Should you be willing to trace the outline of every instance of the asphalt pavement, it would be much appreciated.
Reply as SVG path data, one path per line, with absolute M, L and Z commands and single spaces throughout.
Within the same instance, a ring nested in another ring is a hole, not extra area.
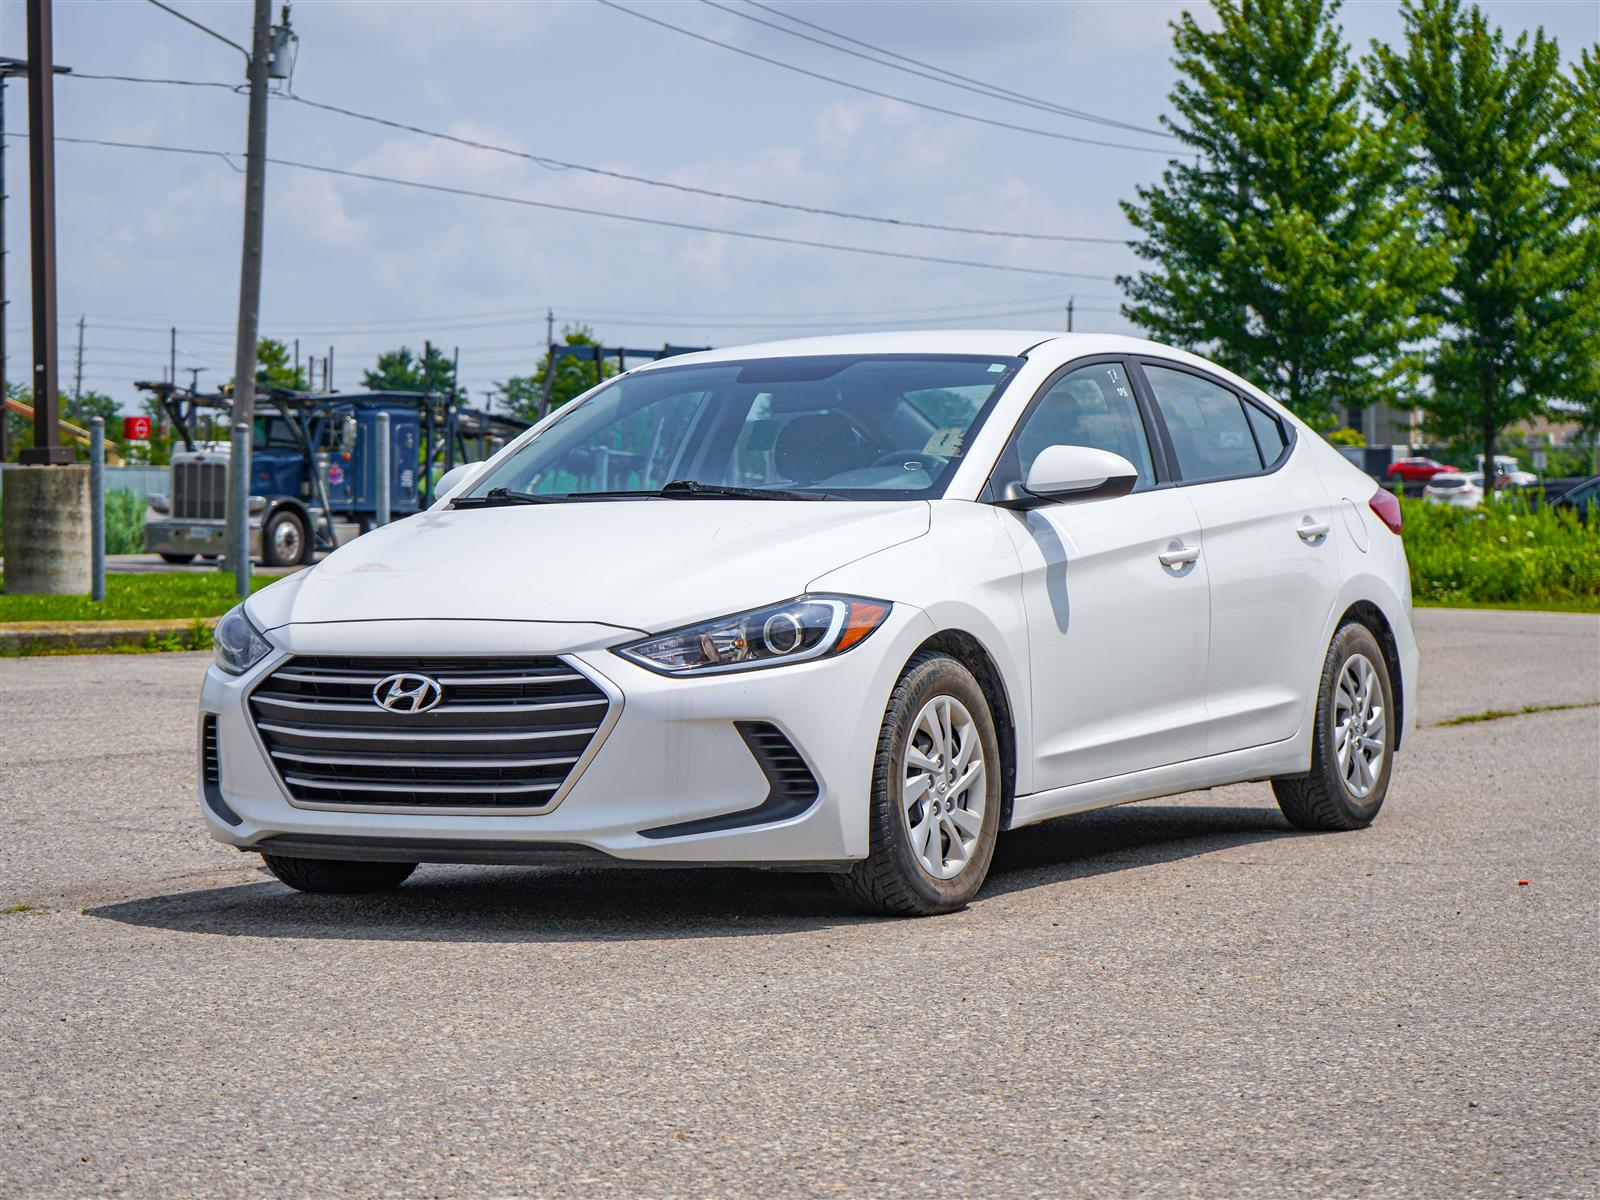
M 1056 821 L 1004 836 L 987 890 L 963 913 L 915 922 L 856 917 L 819 878 L 751 873 L 424 867 L 392 897 L 336 898 L 294 894 L 204 833 L 193 800 L 193 707 L 205 658 L 194 654 L 0 659 L 0 1112 L 0 1196 L 603 1196 L 1593 1196 L 1600 1192 L 1597 984 L 1600 951 L 1600 617 L 1553 614 L 1421 611 L 1422 716 L 1376 825 L 1353 835 L 1298 835 L 1280 818 L 1266 784 L 1231 787 Z M 1438 722 L 1495 708 L 1587 706 L 1452 726 Z

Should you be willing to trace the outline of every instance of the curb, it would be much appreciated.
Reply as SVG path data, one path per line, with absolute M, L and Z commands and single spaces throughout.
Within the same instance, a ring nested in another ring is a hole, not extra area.
M 117 649 L 139 650 L 169 648 L 158 644 L 175 638 L 187 649 L 205 649 L 210 631 L 218 618 L 204 618 L 116 621 L 14 622 L 0 625 L 0 653 L 36 653 L 50 651 L 66 652 Z

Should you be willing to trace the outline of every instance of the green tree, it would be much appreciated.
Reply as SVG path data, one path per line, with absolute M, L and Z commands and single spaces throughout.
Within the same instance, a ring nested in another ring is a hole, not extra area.
M 423 356 L 419 357 L 407 346 L 402 345 L 397 349 L 379 355 L 374 369 L 363 372 L 363 383 L 371 391 L 408 391 L 444 395 L 455 389 L 455 371 L 453 362 L 434 346 L 427 345 Z
M 553 411 L 617 372 L 616 365 L 571 357 L 561 357 L 551 381 L 549 410 Z M 537 419 L 543 394 L 545 374 L 549 369 L 550 354 L 546 352 L 533 374 L 513 377 L 493 385 L 510 413 L 525 420 Z M 594 347 L 599 346 L 592 329 L 586 326 L 568 326 L 563 331 L 563 344 L 567 346 Z
M 267 338 L 258 340 L 256 381 L 258 389 L 272 387 L 303 391 L 308 383 L 303 370 L 292 363 L 290 349 L 283 341 Z
M 1478 8 L 1454 0 L 1407 0 L 1402 8 L 1407 34 L 1401 50 L 1373 45 L 1371 98 L 1393 118 L 1418 132 L 1407 163 L 1410 177 L 1426 196 L 1426 241 L 1451 253 L 1451 278 L 1427 298 L 1427 310 L 1442 323 L 1426 364 L 1434 390 L 1421 400 L 1430 432 L 1441 437 L 1472 435 L 1489 465 L 1502 430 L 1544 411 L 1549 399 L 1578 399 L 1595 386 L 1597 241 L 1594 226 L 1594 64 L 1589 58 L 1574 80 L 1562 76 L 1558 45 L 1540 30 L 1509 45 Z M 1573 108 L 1586 88 L 1591 108 L 1586 115 Z
M 1214 0 L 1219 29 L 1208 33 L 1189 12 L 1172 24 L 1180 81 L 1170 97 L 1178 117 L 1163 120 L 1193 154 L 1172 160 L 1158 185 L 1135 189 L 1138 199 L 1122 206 L 1141 236 L 1132 249 L 1150 267 L 1118 281 L 1131 298 L 1123 313 L 1160 339 L 1201 352 L 1275 392 L 1298 414 L 1322 428 L 1334 423 L 1340 409 L 1363 407 L 1409 389 L 1417 363 L 1410 349 L 1429 328 L 1418 312 L 1418 299 L 1441 280 L 1445 267 L 1438 249 L 1418 246 L 1419 203 L 1403 179 L 1402 127 L 1379 122 L 1361 108 L 1361 75 L 1351 64 L 1334 20 L 1338 0 Z

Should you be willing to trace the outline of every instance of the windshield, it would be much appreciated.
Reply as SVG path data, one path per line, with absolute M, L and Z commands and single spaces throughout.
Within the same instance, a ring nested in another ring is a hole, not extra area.
M 559 418 L 496 467 L 470 491 L 477 498 L 496 490 L 547 496 L 617 493 L 658 494 L 669 484 L 807 494 L 807 498 L 906 499 L 940 496 L 961 461 L 963 449 L 1022 360 L 1014 358 L 882 355 L 779 358 L 649 369 L 617 380 L 563 411 Z

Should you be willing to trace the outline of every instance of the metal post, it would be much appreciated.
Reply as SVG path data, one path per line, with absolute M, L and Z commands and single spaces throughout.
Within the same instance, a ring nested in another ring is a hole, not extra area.
M 0 464 L 4 464 L 9 457 L 8 419 L 3 401 L 9 396 L 7 377 L 6 324 L 8 302 L 5 290 L 5 207 L 6 195 L 4 169 L 4 135 L 5 127 L 4 102 L 7 74 L 0 70 Z
M 325 371 L 325 388 L 330 394 L 334 392 L 333 380 L 334 376 L 334 348 L 331 344 L 324 363 Z
M 91 596 L 94 601 L 104 601 L 106 594 L 105 531 L 106 527 L 104 473 L 105 457 L 105 441 L 104 418 L 95 415 L 90 422 L 91 443 L 90 449 L 91 559 Z
M 391 490 L 390 486 L 392 470 L 391 453 L 391 416 L 389 412 L 380 410 L 376 415 L 375 428 L 375 525 L 382 527 L 390 522 Z
M 33 362 L 32 375 L 35 422 L 34 446 L 21 454 L 20 461 L 29 464 L 68 464 L 74 460 L 72 449 L 60 445 L 57 338 L 53 85 L 52 0 L 27 0 L 30 190 L 30 221 L 32 282 Z
M 227 561 L 231 564 L 239 598 L 249 596 L 248 513 L 251 471 L 250 434 L 253 427 L 257 346 L 263 250 L 265 173 L 267 142 L 267 83 L 270 54 L 270 0 L 255 0 L 252 46 L 248 67 L 249 87 L 245 205 L 234 382 L 232 454 L 229 467 L 230 492 L 227 519 Z
M 81 399 L 82 390 L 83 350 L 85 323 L 85 317 L 81 314 L 77 327 L 77 335 L 73 395 L 74 401 Z
M 233 500 L 237 500 L 239 491 L 244 491 L 246 509 L 241 527 L 237 554 L 230 542 L 227 564 L 232 569 L 237 596 L 242 599 L 249 595 L 252 564 L 248 544 L 248 487 L 241 489 L 236 485 Z M 234 471 L 241 458 L 248 464 L 251 441 L 252 425 L 235 421 L 231 433 L 231 448 L 230 471 Z M 248 480 L 247 470 L 237 476 L 242 479 Z M 237 514 L 229 512 L 230 523 Z

